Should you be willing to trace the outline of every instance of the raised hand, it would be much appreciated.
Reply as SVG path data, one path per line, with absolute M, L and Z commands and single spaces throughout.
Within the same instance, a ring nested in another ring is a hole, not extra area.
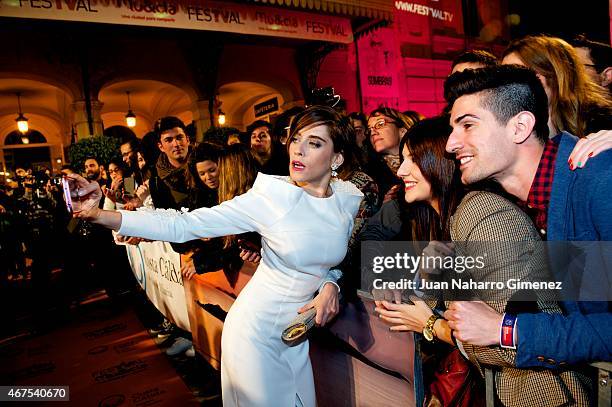
M 75 209 L 81 209 L 79 210 L 75 210 L 74 216 L 80 218 L 87 220 L 95 219 L 99 213 L 99 204 L 103 195 L 98 183 L 94 181 L 90 181 L 77 174 L 69 174 L 68 177 L 76 188 L 71 188 L 71 197 L 74 201 L 78 201 L 79 205 Z
M 579 140 L 572 151 L 568 160 L 568 164 L 571 170 L 574 170 L 579 168 L 583 168 L 588 160 L 593 157 L 604 151 L 612 149 L 612 130 L 603 130 L 588 135 L 584 138 Z

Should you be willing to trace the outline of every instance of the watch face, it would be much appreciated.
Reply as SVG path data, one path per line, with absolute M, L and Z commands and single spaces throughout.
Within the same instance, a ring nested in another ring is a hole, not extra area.
M 433 333 L 431 329 L 425 328 L 423 331 L 423 335 L 427 341 L 433 341 L 434 338 Z

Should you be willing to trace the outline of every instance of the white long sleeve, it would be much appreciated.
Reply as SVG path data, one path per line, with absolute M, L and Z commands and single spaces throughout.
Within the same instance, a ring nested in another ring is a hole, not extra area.
M 300 196 L 301 188 L 292 185 L 281 179 L 263 174 L 259 174 L 252 189 L 242 195 L 211 208 L 200 208 L 190 212 L 181 212 L 173 210 L 158 210 L 121 211 L 122 221 L 119 231 L 120 235 L 142 237 L 148 239 L 173 242 L 184 242 L 204 237 L 216 237 L 255 231 L 261 234 L 264 229 L 283 217 L 291 208 Z

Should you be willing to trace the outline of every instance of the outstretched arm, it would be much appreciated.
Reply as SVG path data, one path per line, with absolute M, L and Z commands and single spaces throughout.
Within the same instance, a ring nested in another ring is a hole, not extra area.
M 266 192 L 268 185 L 259 185 L 257 180 L 254 187 L 246 193 L 212 208 L 200 208 L 190 212 L 181 212 L 173 210 L 146 210 L 113 212 L 101 211 L 96 208 L 84 211 L 79 216 L 94 223 L 118 230 L 123 236 L 134 236 L 154 240 L 174 242 L 184 242 L 205 237 L 216 237 L 255 231 L 259 232 L 283 216 L 291 206 L 282 200 L 292 199 L 276 196 L 273 201 Z

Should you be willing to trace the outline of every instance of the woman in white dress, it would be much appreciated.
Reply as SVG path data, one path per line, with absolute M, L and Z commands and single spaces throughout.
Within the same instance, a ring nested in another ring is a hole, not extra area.
M 281 339 L 281 332 L 299 313 L 311 308 L 316 308 L 316 324 L 323 325 L 338 312 L 338 289 L 336 283 L 339 272 L 330 269 L 341 262 L 345 255 L 355 216 L 363 195 L 353 184 L 332 178 L 332 172 L 342 164 L 344 151 L 349 142 L 352 129 L 347 119 L 340 117 L 333 109 L 319 106 L 309 108 L 295 117 L 291 127 L 288 148 L 290 159 L 290 177 L 259 174 L 252 189 L 246 193 L 212 208 L 202 208 L 183 213 L 167 210 L 128 212 L 101 211 L 94 206 L 97 190 L 90 193 L 87 206 L 93 208 L 76 215 L 116 230 L 123 235 L 175 242 L 254 231 L 262 235 L 262 259 L 256 273 L 238 297 L 227 315 L 222 336 L 222 356 L 221 369 L 223 402 L 225 406 L 270 407 L 316 406 L 316 400 L 308 341 L 289 348 Z M 79 178 L 82 194 L 92 191 L 95 187 Z

